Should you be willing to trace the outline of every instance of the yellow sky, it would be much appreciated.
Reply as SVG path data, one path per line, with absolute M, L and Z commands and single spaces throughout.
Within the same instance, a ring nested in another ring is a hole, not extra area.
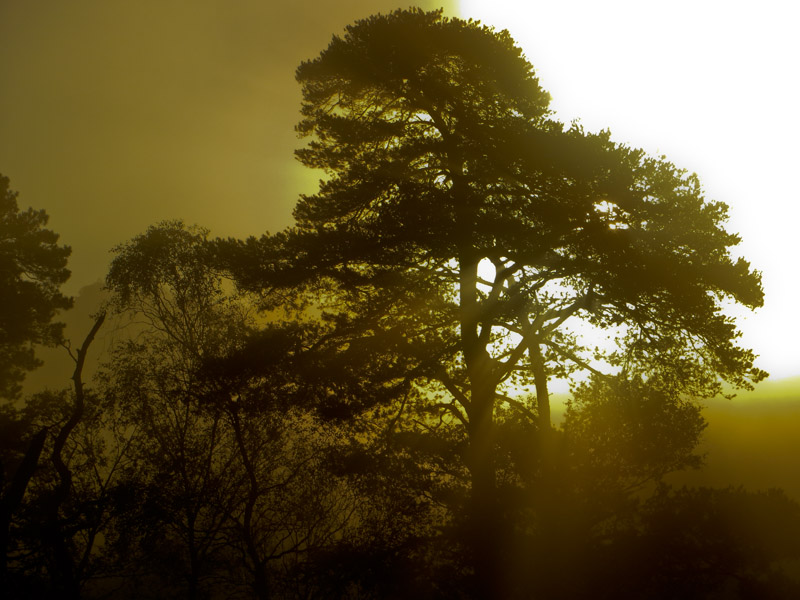
M 551 93 L 558 116 L 566 122 L 579 118 L 590 131 L 609 127 L 615 139 L 667 157 L 679 166 L 698 173 L 709 198 L 725 201 L 731 208 L 728 230 L 740 233 L 744 240 L 737 250 L 762 272 L 766 296 L 765 307 L 755 314 L 743 313 L 744 343 L 761 355 L 760 365 L 779 378 L 800 373 L 800 231 L 800 188 L 796 183 L 800 162 L 800 80 L 800 38 L 797 34 L 800 3 L 785 1 L 744 2 L 713 0 L 673 0 L 669 2 L 644 2 L 640 0 L 560 0 L 556 3 L 526 0 L 460 0 L 460 13 L 510 31 L 535 67 L 543 87 Z
M 50 225 L 72 248 L 70 294 L 104 276 L 111 247 L 134 236 L 160 220 L 178 218 L 210 228 L 213 235 L 242 237 L 280 229 L 288 225 L 300 189 L 312 190 L 316 183 L 293 158 L 293 149 L 300 145 L 293 130 L 299 118 L 300 91 L 293 74 L 300 61 L 316 57 L 333 35 L 357 19 L 398 8 L 394 0 L 311 0 L 288 2 L 269 0 L 75 0 L 38 0 L 34 2 L 0 2 L 0 172 L 9 177 L 22 205 L 46 209 L 51 217 Z M 419 3 L 431 9 L 441 3 L 426 0 Z
M 23 205 L 47 209 L 52 226 L 73 249 L 70 294 L 103 276 L 109 258 L 108 249 L 163 219 L 179 218 L 211 228 L 213 235 L 244 236 L 287 226 L 299 190 L 314 187 L 291 154 L 298 143 L 292 128 L 298 119 L 299 91 L 292 74 L 301 60 L 316 56 L 334 33 L 358 18 L 406 5 L 387 0 L 308 0 L 291 3 L 268 0 L 139 0 L 132 2 L 117 0 L 0 2 L 0 172 L 10 177 Z M 667 156 L 679 165 L 698 172 L 709 195 L 732 205 L 731 228 L 745 237 L 740 251 L 764 272 L 767 307 L 742 323 L 748 344 L 764 357 L 761 366 L 780 376 L 800 373 L 800 318 L 797 314 L 800 203 L 794 179 L 800 153 L 794 140 L 800 139 L 797 15 L 792 3 L 765 0 L 757 4 L 704 0 L 668 2 L 563 0 L 557 2 L 461 0 L 460 12 L 509 29 L 527 52 L 562 119 L 581 118 L 589 130 L 610 127 L 615 138 Z M 426 8 L 443 4 L 425 0 Z

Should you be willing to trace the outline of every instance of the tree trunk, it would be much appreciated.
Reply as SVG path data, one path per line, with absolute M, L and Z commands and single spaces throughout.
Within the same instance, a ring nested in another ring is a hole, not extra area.
M 77 600 L 80 596 L 81 575 L 76 568 L 75 560 L 70 545 L 70 534 L 64 531 L 61 515 L 61 508 L 72 493 L 72 472 L 65 462 L 62 453 L 69 437 L 84 415 L 85 400 L 82 373 L 89 347 L 105 319 L 105 313 L 101 313 L 96 319 L 92 328 L 74 357 L 76 365 L 72 377 L 75 396 L 75 402 L 71 415 L 56 436 L 51 454 L 51 460 L 60 480 L 44 505 L 44 524 L 42 534 L 42 540 L 45 547 L 50 550 L 54 569 L 53 577 L 56 589 L 60 591 L 60 597 Z
M 481 599 L 502 598 L 506 596 L 502 566 L 503 536 L 503 528 L 500 508 L 497 496 L 494 454 L 494 424 L 493 420 L 494 400 L 494 387 L 486 385 L 482 390 L 474 390 L 471 399 L 469 431 L 470 445 L 468 463 L 471 476 L 471 495 L 468 510 L 468 524 L 470 552 L 474 571 L 476 597 Z
M 534 341 L 528 345 L 529 356 L 533 373 L 536 393 L 539 428 L 544 436 L 551 427 L 551 409 L 549 400 L 549 396 L 547 375 L 544 366 L 544 361 L 539 343 Z
M 10 540 L 10 526 L 14 514 L 21 504 L 29 482 L 33 475 L 38 465 L 39 458 L 43 450 L 47 434 L 46 428 L 36 433 L 31 439 L 29 445 L 21 462 L 18 466 L 8 488 L 0 501 L 0 549 L 2 553 L 0 565 L 0 597 L 10 597 L 10 591 L 8 587 L 7 573 L 8 565 L 8 547 Z
M 246 551 L 252 563 L 253 569 L 253 580 L 252 585 L 255 597 L 261 600 L 267 600 L 270 596 L 270 587 L 266 569 L 266 562 L 262 557 L 257 547 L 253 521 L 253 512 L 260 494 L 257 473 L 249 455 L 236 406 L 231 406 L 229 410 L 237 444 L 248 479 L 248 491 L 242 528 Z
M 463 352 L 470 392 L 469 405 L 465 407 L 468 418 L 469 453 L 467 461 L 471 479 L 471 494 L 467 510 L 468 544 L 473 569 L 475 597 L 481 600 L 500 599 L 508 596 L 503 577 L 502 560 L 503 539 L 500 506 L 497 496 L 494 451 L 494 409 L 496 389 L 499 381 L 495 373 L 495 362 L 486 349 L 485 328 L 491 326 L 483 321 L 478 289 L 478 268 L 482 255 L 473 246 L 477 215 L 471 192 L 463 177 L 463 162 L 460 157 L 451 155 L 455 197 L 457 198 L 456 227 L 460 235 L 459 248 L 459 296 L 461 348 Z

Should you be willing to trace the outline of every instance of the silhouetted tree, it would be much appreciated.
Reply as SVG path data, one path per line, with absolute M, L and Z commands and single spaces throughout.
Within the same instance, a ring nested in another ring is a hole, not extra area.
M 68 278 L 70 273 L 66 267 L 68 257 L 71 251 L 69 247 L 57 245 L 59 235 L 45 228 L 49 217 L 44 210 L 28 209 L 20 212 L 17 202 L 17 194 L 9 189 L 9 178 L 0 175 L 0 398 L 13 399 L 18 397 L 25 374 L 40 364 L 34 353 L 35 344 L 54 344 L 60 341 L 63 325 L 52 321 L 58 311 L 71 307 L 72 301 L 60 293 L 59 288 Z
M 133 320 L 134 338 L 119 343 L 106 369 L 104 390 L 143 431 L 134 451 L 142 463 L 145 498 L 138 516 L 143 560 L 150 563 L 152 578 L 138 593 L 163 593 L 164 589 L 184 587 L 189 598 L 222 595 L 248 588 L 256 598 L 300 596 L 306 578 L 305 557 L 341 534 L 353 510 L 352 494 L 323 467 L 328 446 L 340 443 L 303 408 L 310 402 L 300 379 L 304 370 L 298 359 L 314 340 L 313 331 L 298 324 L 263 323 L 259 330 L 249 300 L 236 294 L 216 269 L 205 229 L 165 221 L 117 248 L 107 280 L 116 312 Z M 185 579 L 184 585 L 171 581 L 179 572 Z
M 0 408 L 2 415 L 0 430 L 2 442 L 2 456 L 0 476 L 0 550 L 2 554 L 0 566 L 0 591 L 7 595 L 13 587 L 9 575 L 9 555 L 13 550 L 12 522 L 22 506 L 29 485 L 36 472 L 47 438 L 47 429 L 42 428 L 31 435 L 30 424 L 20 417 L 18 410 L 11 406 L 5 405 Z
M 469 515 L 472 557 L 479 597 L 503 596 L 501 569 L 508 552 L 500 509 L 495 455 L 497 411 L 505 402 L 537 415 L 542 451 L 548 453 L 550 421 L 548 379 L 582 370 L 599 371 L 600 350 L 586 347 L 569 326 L 576 321 L 614 333 L 618 347 L 601 357 L 626 380 L 666 392 L 708 396 L 720 392 L 723 380 L 744 388 L 766 375 L 753 366 L 753 353 L 736 345 L 737 329 L 721 308 L 724 299 L 755 308 L 763 302 L 759 276 L 744 259 L 732 259 L 728 249 L 740 240 L 723 229 L 727 206 L 705 200 L 698 180 L 665 161 L 612 142 L 608 133 L 588 134 L 578 126 L 566 128 L 549 117 L 547 96 L 509 34 L 433 12 L 408 10 L 358 21 L 314 60 L 303 63 L 296 72 L 303 91 L 301 134 L 312 139 L 297 155 L 303 164 L 326 172 L 317 194 L 302 197 L 295 210 L 296 226 L 284 232 L 229 247 L 229 259 L 241 285 L 259 290 L 300 289 L 340 334 L 342 355 L 361 356 L 366 378 L 385 383 L 373 402 L 400 401 L 409 387 L 427 388 L 416 400 L 437 393 L 437 411 L 427 413 L 464 429 L 468 440 L 464 458 L 471 480 Z M 535 390 L 535 407 L 526 406 L 516 391 L 530 384 Z
M 48 594 L 66 598 L 79 598 L 88 580 L 99 572 L 94 560 L 95 544 L 105 527 L 109 510 L 108 491 L 117 483 L 115 473 L 117 464 L 110 466 L 105 463 L 100 441 L 101 431 L 97 397 L 84 387 L 83 371 L 87 353 L 106 316 L 100 314 L 81 345 L 72 356 L 75 362 L 72 378 L 73 387 L 59 392 L 44 391 L 27 399 L 24 407 L 16 416 L 17 422 L 31 439 L 29 447 L 21 461 L 13 483 L 4 493 L 3 502 L 12 493 L 20 473 L 27 473 L 27 486 L 16 498 L 16 507 L 5 515 L 4 524 L 9 537 L 4 550 L 9 568 L 7 591 L 13 596 Z
M 86 402 L 83 378 L 83 368 L 89 348 L 105 319 L 105 313 L 101 313 L 96 319 L 92 328 L 75 354 L 70 353 L 75 363 L 72 379 L 73 383 L 73 404 L 67 419 L 57 430 L 50 455 L 53 466 L 58 476 L 56 484 L 43 504 L 44 524 L 42 531 L 43 542 L 52 558 L 52 573 L 56 586 L 65 598 L 76 599 L 80 597 L 81 576 L 76 571 L 76 561 L 70 548 L 71 534 L 66 532 L 62 516 L 62 507 L 71 494 L 73 485 L 73 472 L 65 462 L 64 450 L 68 439 L 84 415 Z M 90 553 L 93 543 L 93 538 L 87 545 L 85 552 L 86 557 Z
M 221 410 L 201 404 L 202 384 L 198 373 L 203 362 L 239 344 L 247 329 L 247 313 L 222 290 L 221 278 L 209 266 L 205 230 L 175 222 L 164 222 L 114 249 L 116 254 L 105 282 L 112 294 L 109 305 L 122 321 L 131 320 L 131 336 L 116 343 L 111 360 L 105 365 L 103 390 L 142 431 L 134 451 L 142 466 L 142 498 L 136 519 L 141 537 L 131 541 L 139 547 L 140 562 L 146 565 L 135 584 L 139 594 L 164 594 L 166 590 L 183 591 L 188 598 L 206 597 L 213 590 L 221 565 L 226 564 L 224 531 L 243 491 L 234 447 Z
M 573 388 L 573 398 L 569 403 L 563 426 L 567 459 L 578 472 L 574 474 L 586 497 L 595 497 L 595 508 L 600 509 L 597 499 L 603 496 L 602 489 L 633 492 L 649 483 L 658 482 L 668 473 L 701 466 L 702 458 L 695 451 L 706 425 L 699 406 L 691 399 L 636 381 L 594 379 Z

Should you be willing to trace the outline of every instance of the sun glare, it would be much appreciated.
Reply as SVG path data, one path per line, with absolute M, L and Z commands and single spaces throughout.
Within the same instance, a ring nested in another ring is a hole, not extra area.
M 800 42 L 792 28 L 800 14 L 800 5 L 769 0 L 756 6 L 712 0 L 701 3 L 680 0 L 667 4 L 614 0 L 601 3 L 587 0 L 541 3 L 519 0 L 460 0 L 460 15 L 500 29 L 507 29 L 533 65 L 543 88 L 550 92 L 556 118 L 567 124 L 576 119 L 590 132 L 609 128 L 614 140 L 666 158 L 678 167 L 698 174 L 708 200 L 721 200 L 730 206 L 728 230 L 740 234 L 743 242 L 731 250 L 734 257 L 743 256 L 762 273 L 766 306 L 754 312 L 739 307 L 733 312 L 743 333 L 743 343 L 762 357 L 757 364 L 778 378 L 800 374 L 800 323 L 794 301 L 800 294 L 800 278 L 794 276 L 800 245 L 795 226 L 800 218 L 800 203 L 793 177 L 800 154 L 794 141 L 800 136 L 800 114 L 796 109 L 800 85 L 790 74 L 797 71 Z

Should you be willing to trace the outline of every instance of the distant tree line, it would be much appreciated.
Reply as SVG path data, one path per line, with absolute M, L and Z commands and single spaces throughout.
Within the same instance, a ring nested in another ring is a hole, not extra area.
M 755 309 L 764 302 L 759 274 L 729 252 L 740 239 L 723 228 L 727 206 L 704 199 L 698 180 L 666 161 L 555 120 L 532 68 L 508 34 L 475 23 L 412 9 L 357 22 L 296 73 L 303 91 L 300 162 L 326 173 L 317 193 L 299 199 L 293 228 L 257 239 L 211 239 L 207 230 L 175 221 L 160 223 L 118 247 L 105 281 L 109 297 L 81 342 L 65 340 L 56 315 L 72 305 L 58 290 L 67 279 L 68 248 L 59 245 L 43 211 L 20 211 L 7 178 L 0 179 L 0 441 L 0 537 L 3 547 L 0 596 L 11 598 L 593 598 L 795 598 L 800 582 L 792 566 L 800 557 L 800 506 L 780 491 L 668 487 L 665 475 L 702 464 L 697 448 L 705 426 L 699 401 L 721 393 L 725 384 L 747 389 L 765 377 L 723 307 L 732 301 Z M 21 397 L 20 382 L 36 365 L 37 344 L 62 345 L 75 362 L 71 386 Z M 103 328 L 116 328 L 116 341 L 97 375 L 85 382 L 84 366 L 94 338 Z M 551 421 L 549 381 L 566 378 L 572 382 L 571 399 L 562 423 Z M 588 332 L 607 334 L 612 343 L 597 346 Z

